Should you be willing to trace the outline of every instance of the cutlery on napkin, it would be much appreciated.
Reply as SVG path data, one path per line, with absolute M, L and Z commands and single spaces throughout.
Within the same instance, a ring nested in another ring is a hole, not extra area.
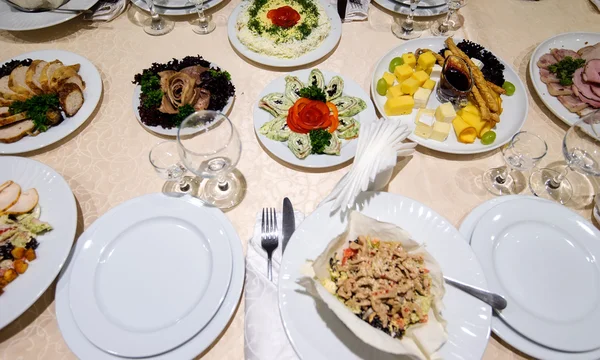
M 95 21 L 104 21 L 108 22 L 113 20 L 125 11 L 127 7 L 127 0 L 101 0 L 95 5 L 91 8 L 91 12 L 84 15 L 84 20 Z
M 367 19 L 368 15 L 369 5 L 370 0 L 332 0 L 330 3 L 337 7 L 340 17 L 342 21 L 359 21 Z

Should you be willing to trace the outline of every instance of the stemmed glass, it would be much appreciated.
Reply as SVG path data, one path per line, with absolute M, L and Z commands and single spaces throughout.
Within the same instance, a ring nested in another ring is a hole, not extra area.
M 396 19 L 392 25 L 392 31 L 397 37 L 401 39 L 408 40 L 417 38 L 421 36 L 422 31 L 414 30 L 414 13 L 417 7 L 420 0 L 410 0 L 410 12 L 407 18 L 403 21 L 401 25 L 396 24 L 399 19 Z
M 150 12 L 151 17 L 144 24 L 143 28 L 146 33 L 154 36 L 163 35 L 168 33 L 173 30 L 174 26 L 174 22 L 173 21 L 162 18 L 156 11 L 154 3 L 154 0 L 145 0 Z
M 432 35 L 437 36 L 448 36 L 452 35 L 452 33 L 460 28 L 460 23 L 453 18 L 453 16 L 456 12 L 458 10 L 466 4 L 466 0 L 449 0 L 447 6 L 448 4 L 448 11 L 447 15 L 443 20 L 439 19 L 434 22 L 430 28 Z
M 557 201 L 563 204 L 567 203 L 572 196 L 573 192 L 573 187 L 566 177 L 570 169 L 578 171 L 588 175 L 596 176 L 600 176 L 600 111 L 589 117 L 583 119 L 574 124 L 567 132 L 563 140 L 562 151 L 567 164 L 561 172 L 545 168 L 532 173 L 530 177 L 530 188 L 534 195 L 545 198 Z
M 546 155 L 548 148 L 546 142 L 538 136 L 527 131 L 523 131 L 514 135 L 510 142 L 501 149 L 503 157 L 507 164 L 505 167 L 488 169 L 482 176 L 483 184 L 486 189 L 495 195 L 506 195 L 516 193 L 515 180 L 511 173 L 515 170 L 523 172 L 531 169 Z
M 163 141 L 153 146 L 149 153 L 149 159 L 151 164 L 159 176 L 167 181 L 163 186 L 163 192 L 168 193 L 182 193 L 189 194 L 193 196 L 197 196 L 199 187 L 201 181 L 198 177 L 185 176 L 186 169 L 181 162 L 178 152 L 177 141 Z
M 215 30 L 216 24 L 212 20 L 212 15 L 206 15 L 204 10 L 204 6 L 205 0 L 189 0 L 189 2 L 195 5 L 197 13 L 199 18 L 192 23 L 193 26 L 192 29 L 195 33 L 203 35 L 208 34 Z
M 198 197 L 206 202 L 222 209 L 228 209 L 238 204 L 245 195 L 246 187 L 246 181 L 243 175 L 235 167 L 241 156 L 241 143 L 238 133 L 230 120 L 222 113 L 215 111 L 199 111 L 185 118 L 178 129 L 177 138 L 179 154 L 186 168 L 193 173 L 209 180 L 204 184 L 202 194 Z

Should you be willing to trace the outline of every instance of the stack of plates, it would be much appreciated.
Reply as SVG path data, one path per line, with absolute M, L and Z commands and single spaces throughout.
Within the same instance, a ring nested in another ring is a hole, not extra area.
M 196 8 L 193 1 L 186 0 L 155 0 L 154 2 L 157 13 L 162 15 L 181 16 L 196 13 Z M 145 0 L 131 0 L 133 4 L 145 11 L 150 11 Z M 206 10 L 211 8 L 223 2 L 223 0 L 205 0 L 204 6 Z
M 565 207 L 549 201 L 527 196 L 508 196 L 491 200 L 478 207 L 463 221 L 460 230 L 465 239 L 469 240 L 472 248 L 480 262 L 490 290 L 505 295 L 509 306 L 492 319 L 492 330 L 505 341 L 519 350 L 534 357 L 544 359 L 600 359 L 600 338 L 596 334 L 595 328 L 600 318 L 600 270 L 596 261 L 600 254 L 600 232 L 587 220 Z
M 56 292 L 57 319 L 62 333 L 69 347 L 80 358 L 108 359 L 115 358 L 192 358 L 201 353 L 218 337 L 230 319 L 240 298 L 244 275 L 244 261 L 240 240 L 226 217 L 218 209 L 205 207 L 199 200 L 189 197 L 172 197 L 162 194 L 150 194 L 129 201 L 116 207 L 100 218 L 79 238 L 75 252 L 59 281 Z
M 445 14 L 448 12 L 447 0 L 421 0 L 419 3 L 415 12 L 415 16 L 435 16 Z M 390 11 L 406 15 L 410 14 L 410 0 L 373 0 L 379 5 Z

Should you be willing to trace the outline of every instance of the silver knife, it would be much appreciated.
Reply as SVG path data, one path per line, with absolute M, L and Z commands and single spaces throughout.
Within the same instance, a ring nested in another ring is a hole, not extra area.
M 282 215 L 283 213 L 282 226 L 282 232 L 283 236 L 282 245 L 282 252 L 284 252 L 289 241 L 292 235 L 295 230 L 295 220 L 293 207 L 290 200 L 286 196 L 283 201 L 283 208 Z

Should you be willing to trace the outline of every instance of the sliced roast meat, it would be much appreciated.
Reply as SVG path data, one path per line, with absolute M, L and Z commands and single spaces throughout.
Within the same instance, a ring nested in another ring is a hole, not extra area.
M 193 99 L 195 94 L 195 80 L 190 76 L 184 73 L 179 72 L 170 77 L 169 81 L 169 85 L 167 95 L 169 99 L 175 108 L 178 108 L 186 104 L 192 104 Z
M 3 98 L 1 92 L 0 93 L 0 107 L 6 107 L 10 106 L 13 102 L 13 100 L 8 100 Z
M 600 85 L 600 59 L 595 59 L 587 62 L 584 68 L 583 75 L 583 79 L 588 82 L 596 83 L 596 84 Z
M 583 68 L 578 68 L 573 75 L 574 88 L 575 86 L 579 93 L 584 97 L 592 101 L 600 103 L 600 96 L 595 95 L 591 88 L 593 84 L 585 82 L 582 77 Z M 587 102 L 590 105 L 598 107 L 597 105 L 594 105 Z
M 574 59 L 578 59 L 582 57 L 576 52 L 572 50 L 568 49 L 559 49 L 553 48 L 555 49 L 551 49 L 551 53 L 557 61 L 562 61 L 565 57 L 569 56 Z
M 6 117 L 7 117 L 11 115 L 9 109 L 9 107 L 5 106 L 4 107 L 0 107 L 0 119 Z
M 35 123 L 31 120 L 25 120 L 20 122 L 3 127 L 0 128 L 0 143 L 11 143 L 15 142 L 19 140 L 25 136 L 31 134 L 35 131 Z
M 176 73 L 176 71 L 170 70 L 166 70 L 158 73 L 160 80 L 161 89 L 165 95 L 168 91 L 169 81 L 170 77 Z
M 160 112 L 170 114 L 176 114 L 178 113 L 178 109 L 174 108 L 173 106 L 166 95 L 163 95 L 161 102 L 161 106 L 158 109 Z
M 49 81 L 53 73 L 59 68 L 64 66 L 62 62 L 58 60 L 54 60 L 54 61 L 47 63 L 43 68 L 40 75 L 39 81 L 42 88 L 47 94 L 51 92 Z
M 581 101 L 595 108 L 600 108 L 600 101 L 598 101 L 588 98 L 582 94 L 580 90 L 577 86 L 573 86 L 572 89 L 574 93 L 578 96 Z
M 553 73 L 546 69 L 540 69 L 540 80 L 546 84 L 555 83 L 559 83 L 560 81 L 558 77 Z
M 571 86 L 564 86 L 559 83 L 548 83 L 547 86 L 550 95 L 555 96 L 561 96 L 574 94 L 573 93 L 572 89 L 571 91 Z
M 600 97 L 600 85 L 592 85 L 591 87 L 592 91 L 596 96 Z
M 32 96 L 36 93 L 26 85 L 26 75 L 28 67 L 23 66 L 19 66 L 13 70 L 10 75 L 8 85 L 10 89 L 17 93 L 22 94 L 28 96 Z
M 195 89 L 197 98 L 194 105 L 194 108 L 196 111 L 205 110 L 208 108 L 210 101 L 210 91 L 202 88 L 197 88 Z
M 74 116 L 79 110 L 83 105 L 84 101 L 84 97 L 82 91 L 78 85 L 73 83 L 69 83 L 62 85 L 58 93 L 59 99 L 60 104 L 64 112 L 70 117 Z
M 546 69 L 551 65 L 557 63 L 557 61 L 554 56 L 550 53 L 548 53 L 541 56 L 537 63 L 537 66 L 542 69 Z
M 593 45 L 587 46 L 579 50 L 578 53 L 581 57 L 581 58 L 587 60 L 585 61 L 589 61 L 595 59 L 600 59 L 600 42 Z
M 190 76 L 195 79 L 195 82 L 196 86 L 200 84 L 201 80 L 200 75 L 209 69 L 198 65 L 194 66 L 189 66 L 179 71 Z
M 0 97 L 4 98 L 6 100 L 18 100 L 23 101 L 27 99 L 29 97 L 22 94 L 19 94 L 10 89 L 8 85 L 10 77 L 11 76 L 7 75 L 1 78 L 0 79 Z
M 40 60 L 34 60 L 28 68 L 26 74 L 25 81 L 27 85 L 34 93 L 39 95 L 43 93 L 43 89 L 39 83 L 39 75 L 41 75 L 41 71 L 47 62 Z M 37 75 L 37 81 L 35 80 Z
M 559 96 L 557 97 L 560 102 L 571 112 L 576 113 L 588 107 L 588 105 L 582 101 L 576 96 L 572 95 L 567 95 L 569 96 Z
M 595 108 L 589 106 L 576 113 L 581 117 L 583 117 L 591 113 L 593 113 L 599 111 Z M 596 116 L 595 114 L 594 117 Z
M 0 127 L 15 123 L 23 120 L 27 119 L 27 115 L 24 111 L 23 113 L 21 113 L 9 116 L 3 117 L 0 118 Z

